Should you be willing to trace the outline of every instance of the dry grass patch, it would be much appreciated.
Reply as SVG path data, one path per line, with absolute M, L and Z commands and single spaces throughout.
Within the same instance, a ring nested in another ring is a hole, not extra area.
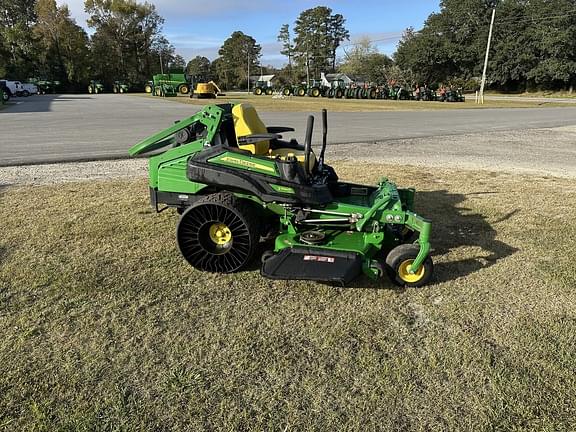
M 201 273 L 187 266 L 177 251 L 174 234 L 177 217 L 172 211 L 154 215 L 148 206 L 146 180 L 81 183 L 52 186 L 4 189 L 0 193 L 0 216 L 4 228 L 0 243 L 0 429 L 19 430 L 310 430 L 575 430 L 576 378 L 574 374 L 576 309 L 573 239 L 576 235 L 576 180 L 377 165 L 355 166 L 341 162 L 337 167 L 342 177 L 372 183 L 384 173 L 402 185 L 418 187 L 418 210 L 434 219 L 436 283 L 422 289 L 397 290 L 386 280 L 376 284 L 360 278 L 352 288 L 338 288 L 310 282 L 272 281 L 261 278 L 255 269 L 230 276 Z
M 412 101 L 380 100 L 333 99 L 323 98 L 301 97 L 293 96 L 285 99 L 275 98 L 271 96 L 259 96 L 243 93 L 230 93 L 223 97 L 219 97 L 215 100 L 190 98 L 186 96 L 170 97 L 163 100 L 202 106 L 212 102 L 219 103 L 233 102 L 240 103 L 250 103 L 258 109 L 264 111 L 300 112 L 315 111 L 325 108 L 332 112 L 359 112 L 382 111 L 420 111 L 464 109 L 509 108 L 527 108 L 572 106 L 574 104 L 553 102 L 549 103 L 513 100 L 509 101 L 505 100 L 485 101 L 484 105 L 477 105 L 473 99 L 467 98 L 466 102 L 462 103 Z M 132 95 L 143 97 L 153 97 L 144 93 Z

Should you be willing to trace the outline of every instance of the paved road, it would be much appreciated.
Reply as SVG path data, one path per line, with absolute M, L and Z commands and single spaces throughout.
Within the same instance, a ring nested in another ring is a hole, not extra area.
M 501 101 L 532 102 L 538 102 L 543 104 L 550 103 L 576 104 L 576 97 L 568 98 L 541 97 L 505 95 L 500 96 L 490 95 L 486 95 L 485 100 Z M 468 97 L 474 98 L 474 94 Z
M 146 136 L 171 125 L 173 121 L 192 114 L 198 107 L 151 98 L 103 94 L 91 96 L 85 95 L 38 96 L 16 100 L 20 102 L 0 112 L 0 166 L 49 162 L 127 157 L 127 149 Z M 486 131 L 499 131 L 576 125 L 576 107 L 565 108 L 459 110 L 441 111 L 346 113 L 330 113 L 329 118 L 329 140 L 330 144 L 363 142 L 372 143 L 396 139 L 456 135 Z M 294 136 L 302 140 L 306 121 L 306 113 L 265 112 L 260 114 L 267 125 L 292 126 L 298 131 Z M 315 143 L 320 141 L 319 115 L 317 116 Z

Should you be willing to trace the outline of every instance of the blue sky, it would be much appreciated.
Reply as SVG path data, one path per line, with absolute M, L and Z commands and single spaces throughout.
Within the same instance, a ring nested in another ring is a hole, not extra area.
M 410 26 L 419 29 L 429 14 L 439 10 L 439 0 L 366 0 L 362 1 L 344 0 L 325 0 L 321 2 L 308 0 L 158 0 L 153 1 L 160 15 L 165 18 L 164 33 L 179 52 L 187 61 L 197 55 L 202 55 L 212 59 L 217 58 L 217 51 L 227 37 L 236 29 L 253 36 L 262 47 L 262 64 L 280 66 L 287 60 L 279 54 L 279 44 L 275 41 L 281 25 L 287 23 L 292 27 L 295 20 L 301 11 L 317 6 L 328 6 L 336 13 L 342 14 L 346 19 L 346 26 L 351 34 L 351 42 L 344 42 L 338 53 L 342 57 L 347 46 L 364 36 L 374 40 L 381 53 L 392 54 L 403 31 Z M 58 4 L 68 3 L 72 14 L 79 24 L 85 27 L 86 16 L 83 10 L 83 0 L 57 0 Z

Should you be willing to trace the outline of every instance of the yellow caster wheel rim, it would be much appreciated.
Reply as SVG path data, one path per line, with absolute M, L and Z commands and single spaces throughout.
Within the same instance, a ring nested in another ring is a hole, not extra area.
M 412 274 L 410 272 L 410 267 L 414 260 L 410 260 L 406 260 L 401 263 L 398 269 L 398 275 L 403 282 L 410 283 L 415 283 L 419 281 L 424 277 L 425 273 L 425 268 L 423 264 L 416 273 Z
M 230 230 L 227 225 L 220 223 L 215 223 L 210 227 L 209 232 L 210 239 L 217 245 L 225 245 L 229 243 L 232 239 L 232 234 Z

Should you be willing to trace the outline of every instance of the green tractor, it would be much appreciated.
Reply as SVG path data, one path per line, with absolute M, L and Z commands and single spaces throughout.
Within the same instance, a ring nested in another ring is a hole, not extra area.
M 43 79 L 33 78 L 29 78 L 28 81 L 29 82 L 36 85 L 38 89 L 38 94 L 42 95 L 45 94 L 53 94 L 56 92 L 56 88 L 61 85 L 60 81 L 52 81 Z
M 293 94 L 300 97 L 306 96 L 306 95 L 308 92 L 308 86 L 306 83 L 303 83 L 296 85 L 293 90 Z
M 130 89 L 130 85 L 128 84 L 124 81 L 115 81 L 113 85 L 113 93 L 118 94 L 128 93 Z
M 329 98 L 335 98 L 339 99 L 343 97 L 344 96 L 347 89 L 346 85 L 343 80 L 339 79 L 333 81 L 329 84 L 331 84 L 330 88 L 326 91 L 326 96 Z
M 103 93 L 104 91 L 104 85 L 99 81 L 95 80 L 91 80 L 89 85 L 88 88 L 88 93 L 90 94 L 94 94 Z
M 327 93 L 330 87 L 326 87 L 321 80 L 311 80 L 308 86 L 307 87 L 307 95 L 311 97 L 315 97 L 326 96 Z
M 280 93 L 284 96 L 290 96 L 295 94 L 295 88 L 291 85 L 285 85 L 280 89 Z
M 272 95 L 274 91 L 272 87 L 268 86 L 268 83 L 265 81 L 257 81 L 254 86 L 253 93 L 255 95 Z
M 327 128 L 326 109 L 322 113 L 323 133 L 322 148 L 317 157 L 311 149 L 314 117 L 309 115 L 304 145 L 300 145 L 296 140 L 282 140 L 281 133 L 294 131 L 287 127 L 266 127 L 250 104 L 208 105 L 197 113 L 138 143 L 129 150 L 131 156 L 154 152 L 149 161 L 149 187 L 152 207 L 158 212 L 173 207 L 181 214 L 177 229 L 177 243 L 184 258 L 198 270 L 220 273 L 231 273 L 246 269 L 262 246 L 261 239 L 274 239 L 274 245 L 261 255 L 261 274 L 267 278 L 311 280 L 347 284 L 363 273 L 370 278 L 377 279 L 387 274 L 396 285 L 420 287 L 430 281 L 434 269 L 430 254 L 430 221 L 414 212 L 415 190 L 410 188 L 401 189 L 383 177 L 376 187 L 340 181 L 334 170 L 325 163 Z

